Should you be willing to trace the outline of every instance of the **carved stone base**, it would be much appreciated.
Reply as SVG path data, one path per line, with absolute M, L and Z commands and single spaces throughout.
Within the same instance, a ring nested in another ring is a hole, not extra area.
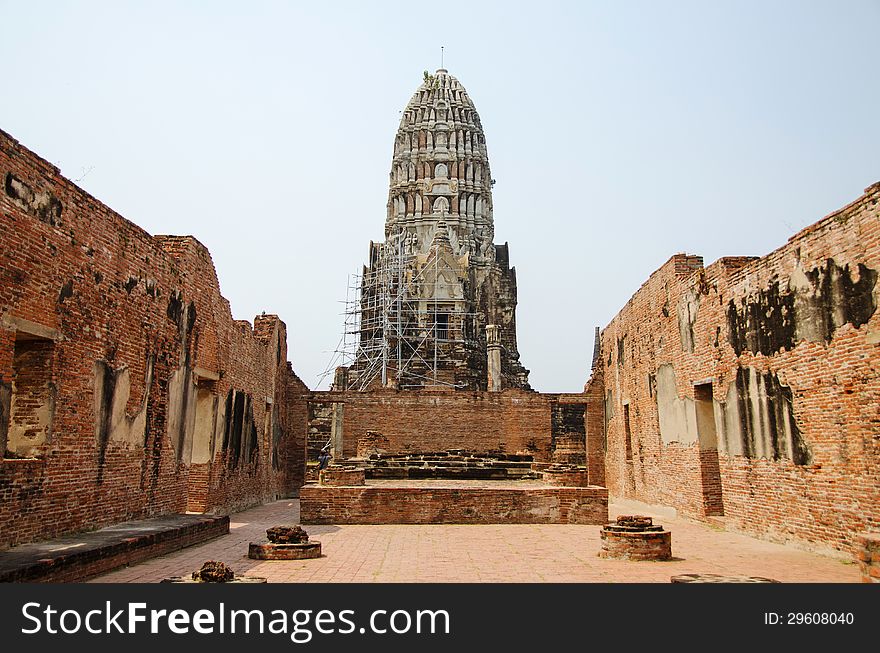
M 263 543 L 250 543 L 248 557 L 252 559 L 261 560 L 294 560 L 320 558 L 321 554 L 321 543 L 318 541 L 309 541 L 311 542 L 292 544 L 279 544 L 267 542 Z

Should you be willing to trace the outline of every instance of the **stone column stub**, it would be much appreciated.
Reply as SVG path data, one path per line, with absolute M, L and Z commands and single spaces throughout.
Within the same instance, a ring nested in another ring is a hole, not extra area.
M 487 387 L 490 392 L 497 392 L 502 390 L 501 363 L 501 353 L 500 326 L 489 323 L 486 327 L 487 357 Z

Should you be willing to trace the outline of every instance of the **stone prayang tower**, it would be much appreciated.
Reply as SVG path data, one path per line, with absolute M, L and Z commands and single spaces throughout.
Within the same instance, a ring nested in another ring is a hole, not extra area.
M 358 349 L 353 363 L 345 373 L 337 374 L 336 385 L 362 390 L 384 387 L 414 389 L 430 387 L 476 390 L 515 388 L 530 390 L 527 371 L 518 359 L 515 312 L 517 301 L 515 269 L 509 266 L 508 244 L 495 245 L 491 177 L 484 134 L 478 113 L 462 84 L 443 68 L 428 76 L 405 108 L 394 142 L 384 242 L 370 244 L 369 263 L 363 270 L 357 322 Z M 492 356 L 497 366 L 497 349 L 500 344 L 500 378 L 496 371 L 490 384 L 487 379 L 487 326 L 493 338 Z

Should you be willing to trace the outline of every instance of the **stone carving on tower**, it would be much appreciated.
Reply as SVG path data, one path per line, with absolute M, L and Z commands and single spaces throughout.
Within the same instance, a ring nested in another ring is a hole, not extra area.
M 425 80 L 404 109 L 394 143 L 384 243 L 371 243 L 369 265 L 364 266 L 357 309 L 357 349 L 345 376 L 349 388 L 362 390 L 384 387 L 407 389 L 431 387 L 477 390 L 488 389 L 486 325 L 496 325 L 501 353 L 501 375 L 492 382 L 494 389 L 515 388 L 530 390 L 527 371 L 520 362 L 516 338 L 516 274 L 509 266 L 508 245 L 494 245 L 492 184 L 484 135 L 479 116 L 463 85 L 443 68 L 434 75 L 425 74 Z

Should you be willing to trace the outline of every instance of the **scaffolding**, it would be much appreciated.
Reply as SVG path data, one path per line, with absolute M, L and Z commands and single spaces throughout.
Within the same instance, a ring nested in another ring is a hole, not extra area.
M 342 335 L 330 363 L 322 374 L 319 383 L 323 383 L 339 367 L 349 368 L 347 387 L 361 392 L 380 383 L 382 387 L 413 388 L 447 387 L 464 388 L 469 384 L 454 377 L 457 360 L 465 363 L 476 350 L 483 314 L 467 310 L 469 302 L 464 293 L 450 298 L 444 287 L 458 273 L 439 255 L 440 243 L 431 243 L 432 256 L 420 267 L 415 263 L 416 255 L 407 246 L 408 231 L 401 230 L 389 236 L 386 242 L 374 245 L 376 253 L 371 252 L 371 266 L 364 268 L 362 274 L 350 275 L 346 293 Z

